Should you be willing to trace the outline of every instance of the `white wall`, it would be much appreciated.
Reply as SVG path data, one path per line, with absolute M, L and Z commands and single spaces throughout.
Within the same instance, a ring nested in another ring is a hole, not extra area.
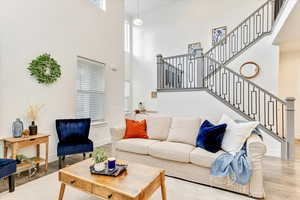
M 280 60 L 279 87 L 279 92 L 280 96 L 285 97 L 289 96 L 294 97 L 296 98 L 295 107 L 296 112 L 295 117 L 295 122 L 296 137 L 300 139 L 300 124 L 298 123 L 300 119 L 300 82 L 299 78 L 300 74 L 300 51 L 289 51 L 285 52 L 281 52 L 280 56 Z
M 211 32 L 212 28 L 226 25 L 229 32 L 255 10 L 263 4 L 266 0 L 253 0 L 240 2 L 240 0 L 186 0 L 184 1 L 177 1 L 171 4 L 157 8 L 142 15 L 144 21 L 144 25 L 140 27 L 134 27 L 133 36 L 133 81 L 133 101 L 135 108 L 139 101 L 144 101 L 147 107 L 154 110 L 157 108 L 157 101 L 150 99 L 150 92 L 156 89 L 156 55 L 161 54 L 164 56 L 169 56 L 187 53 L 187 44 L 200 41 L 203 45 L 205 53 L 211 46 Z M 275 93 L 277 92 L 278 64 L 278 48 L 271 45 L 270 39 L 263 39 L 260 43 L 253 46 L 247 53 L 242 56 L 237 58 L 229 67 L 238 70 L 241 64 L 247 61 L 254 61 L 261 65 L 262 69 L 262 74 L 252 81 L 259 83 L 263 87 Z
M 91 137 L 97 145 L 109 141 L 108 127 L 121 124 L 123 116 L 124 61 L 123 44 L 124 2 L 120 0 L 107 1 L 107 11 L 103 11 L 87 0 L 2 0 L 0 8 L 0 82 L 1 87 L 0 94 L 0 138 L 12 136 L 11 129 L 12 122 L 19 117 L 25 120 L 27 128 L 28 124 L 25 116 L 26 110 L 30 104 L 45 104 L 37 122 L 40 133 L 50 133 L 50 158 L 56 159 L 56 146 L 58 141 L 55 129 L 55 118 L 75 118 L 75 98 L 76 56 L 79 55 L 107 63 L 106 76 L 106 119 L 108 123 L 107 127 L 93 126 L 91 132 Z M 31 60 L 45 52 L 49 52 L 58 62 L 62 67 L 62 77 L 55 83 L 48 86 L 38 84 L 36 80 L 30 76 L 27 67 Z M 109 68 L 118 68 L 115 73 Z
M 239 73 L 241 65 L 247 62 L 252 61 L 256 63 L 260 66 L 260 71 L 259 75 L 251 80 L 263 88 L 274 94 L 278 94 L 278 87 L 279 65 L 279 47 L 272 45 L 272 38 L 269 36 L 263 38 L 254 45 L 247 50 L 236 59 L 235 59 L 227 66 L 230 68 L 238 72 Z
M 196 116 L 200 117 L 204 120 L 207 119 L 213 122 L 217 123 L 221 117 L 224 112 L 233 119 L 244 119 L 236 113 L 205 91 L 195 91 L 193 92 L 162 92 L 158 94 L 158 109 L 160 114 L 170 115 L 175 116 Z M 264 133 L 263 136 L 264 142 L 267 147 L 267 155 L 272 156 L 279 157 L 281 156 L 280 149 L 281 148 L 280 143 L 267 134 Z

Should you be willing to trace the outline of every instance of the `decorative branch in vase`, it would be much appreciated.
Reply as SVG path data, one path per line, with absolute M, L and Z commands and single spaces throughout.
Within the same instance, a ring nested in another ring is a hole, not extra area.
M 27 112 L 27 116 L 30 121 L 31 121 L 31 126 L 30 124 L 29 129 L 30 135 L 37 135 L 38 128 L 36 124 L 35 123 L 38 117 L 39 110 L 40 111 L 43 107 L 45 105 L 30 105 Z

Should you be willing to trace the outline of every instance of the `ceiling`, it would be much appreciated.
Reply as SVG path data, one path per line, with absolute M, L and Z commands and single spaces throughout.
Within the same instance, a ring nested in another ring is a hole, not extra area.
M 275 40 L 275 44 L 279 44 L 282 49 L 283 47 L 283 50 L 299 50 L 300 48 L 300 33 L 299 29 L 300 11 L 300 2 L 298 1 L 295 6 L 294 8 L 286 20 L 283 26 L 277 36 Z
M 140 0 L 140 10 L 141 16 L 145 13 L 150 11 L 154 9 L 168 4 L 173 3 L 176 1 L 180 1 L 178 0 Z M 125 0 L 125 12 L 126 14 L 131 16 L 135 16 L 137 12 L 137 1 L 139 0 Z

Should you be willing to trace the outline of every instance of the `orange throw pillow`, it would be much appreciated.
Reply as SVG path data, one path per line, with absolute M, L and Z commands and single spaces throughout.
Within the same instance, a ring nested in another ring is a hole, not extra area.
M 124 135 L 123 139 L 134 138 L 141 138 L 148 139 L 148 136 L 146 130 L 147 129 L 146 120 L 140 121 L 138 121 L 126 119 L 126 126 L 125 137 Z

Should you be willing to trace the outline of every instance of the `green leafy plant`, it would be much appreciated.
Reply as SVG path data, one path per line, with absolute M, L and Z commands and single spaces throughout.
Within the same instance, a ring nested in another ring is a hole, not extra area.
M 106 153 L 103 149 L 100 148 L 96 149 L 93 153 L 93 157 L 95 164 L 101 163 L 107 160 L 108 158 L 107 154 Z
M 24 162 L 32 164 L 33 163 L 32 158 L 29 158 L 24 155 L 20 154 L 18 155 L 16 155 L 16 160 L 20 162 Z
M 55 82 L 61 75 L 61 67 L 57 62 L 56 60 L 52 58 L 50 54 L 49 54 L 46 53 L 39 56 L 29 64 L 28 69 L 33 77 L 35 77 L 39 83 L 42 83 L 47 85 Z

